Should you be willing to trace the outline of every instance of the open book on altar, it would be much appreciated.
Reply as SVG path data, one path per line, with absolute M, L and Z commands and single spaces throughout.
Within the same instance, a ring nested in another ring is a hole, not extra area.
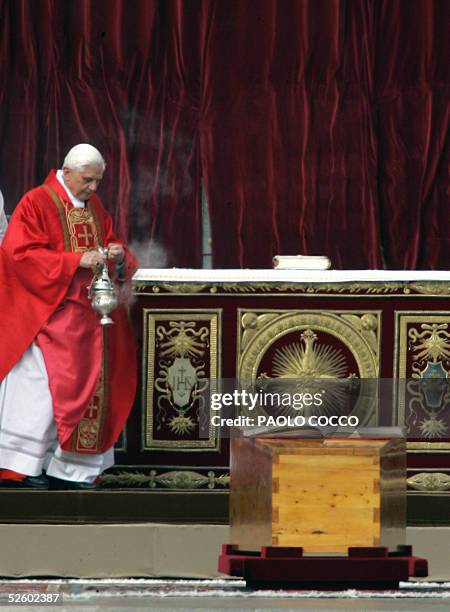
M 280 269 L 292 269 L 315 270 L 328 270 L 331 266 L 331 262 L 329 258 L 325 256 L 286 255 L 277 255 L 273 257 L 273 267 Z

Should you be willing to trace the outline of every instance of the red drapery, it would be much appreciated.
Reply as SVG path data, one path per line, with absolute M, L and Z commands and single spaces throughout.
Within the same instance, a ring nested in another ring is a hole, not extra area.
M 275 253 L 328 254 L 336 268 L 450 268 L 450 251 L 448 221 L 448 1 L 442 0 L 135 0 L 0 0 L 0 184 L 10 210 L 24 191 L 39 183 L 72 145 L 84 141 L 97 145 L 109 163 L 101 194 L 113 214 L 120 236 L 129 236 L 143 256 L 151 249 L 153 265 L 201 266 L 200 192 L 203 181 L 210 208 L 215 267 L 268 267 Z

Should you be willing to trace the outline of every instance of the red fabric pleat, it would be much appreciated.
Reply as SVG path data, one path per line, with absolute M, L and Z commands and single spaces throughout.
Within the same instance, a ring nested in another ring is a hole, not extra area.
M 5 469 L 0 469 L 0 480 L 15 481 L 20 481 L 24 479 L 26 475 L 11 470 Z
M 0 183 L 9 211 L 28 188 L 39 183 L 70 147 L 85 140 L 100 148 L 109 165 L 101 190 L 122 239 L 132 235 L 142 266 L 201 266 L 201 193 L 204 188 L 210 208 L 214 267 L 268 267 L 275 253 L 327 254 L 336 268 L 450 268 L 450 240 L 448 236 L 448 101 L 449 91 L 448 26 L 450 3 L 445 0 L 192 0 L 103 0 L 71 2 L 0 1 Z

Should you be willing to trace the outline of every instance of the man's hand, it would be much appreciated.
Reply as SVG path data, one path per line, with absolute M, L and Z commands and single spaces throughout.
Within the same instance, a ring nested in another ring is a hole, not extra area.
M 97 266 L 105 263 L 106 259 L 106 254 L 101 253 L 96 250 L 91 250 L 83 253 L 78 267 L 84 268 L 91 269 L 95 272 Z
M 108 249 L 108 258 L 112 260 L 117 266 L 124 262 L 125 257 L 125 253 L 124 249 L 122 245 L 117 243 L 109 243 L 107 247 Z

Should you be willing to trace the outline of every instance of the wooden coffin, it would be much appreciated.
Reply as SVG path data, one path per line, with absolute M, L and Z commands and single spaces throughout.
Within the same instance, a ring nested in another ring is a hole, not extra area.
M 403 439 L 319 439 L 250 437 L 232 439 L 230 509 L 231 541 L 239 550 L 258 551 L 264 546 L 298 546 L 311 553 L 346 553 L 348 547 L 381 546 L 394 547 L 405 542 L 406 500 L 406 464 L 405 443 Z

